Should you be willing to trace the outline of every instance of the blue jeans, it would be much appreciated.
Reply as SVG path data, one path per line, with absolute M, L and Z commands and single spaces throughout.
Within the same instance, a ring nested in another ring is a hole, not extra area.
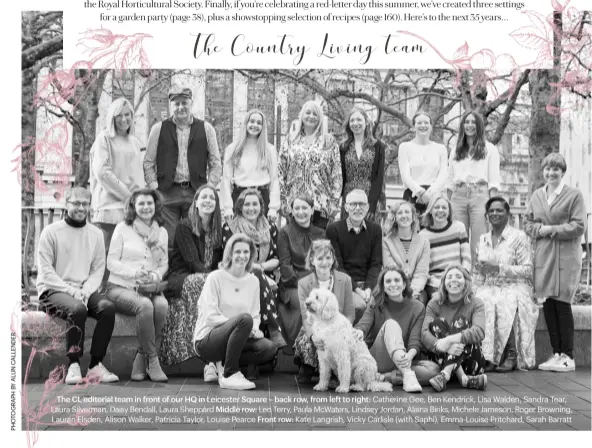
M 471 258 L 473 266 L 477 260 L 477 252 L 480 236 L 487 231 L 487 223 L 485 215 L 485 205 L 489 197 L 489 189 L 487 183 L 468 184 L 463 183 L 459 186 L 455 186 L 451 198 L 452 212 L 452 219 L 463 223 L 470 240 Z
M 105 294 L 108 299 L 112 301 L 117 312 L 136 317 L 136 328 L 139 345 L 139 352 L 150 358 L 157 356 L 161 341 L 162 331 L 164 327 L 168 310 L 168 303 L 163 295 L 154 295 L 151 297 L 140 295 L 135 291 L 108 282 Z

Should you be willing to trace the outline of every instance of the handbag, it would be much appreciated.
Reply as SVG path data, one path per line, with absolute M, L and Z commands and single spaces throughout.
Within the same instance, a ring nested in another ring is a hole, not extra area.
M 147 295 L 158 294 L 162 293 L 168 289 L 168 281 L 164 281 L 156 283 L 140 284 L 136 285 L 135 289 L 137 293 Z

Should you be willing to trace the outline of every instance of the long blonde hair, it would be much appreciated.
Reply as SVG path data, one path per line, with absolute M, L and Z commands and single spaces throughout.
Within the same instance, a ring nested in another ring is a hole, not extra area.
M 324 113 L 320 104 L 314 100 L 310 100 L 305 103 L 300 110 L 297 123 L 294 130 L 290 136 L 290 143 L 294 142 L 296 138 L 300 136 L 303 131 L 303 117 L 306 110 L 310 108 L 314 110 L 317 114 L 319 122 L 313 134 L 314 138 L 321 137 L 323 144 L 323 148 L 325 148 L 328 142 L 332 138 L 324 126 Z
M 232 160 L 232 164 L 234 168 L 238 168 L 248 136 L 247 128 L 250 117 L 254 114 L 259 114 L 262 118 L 262 128 L 257 140 L 258 166 L 268 171 L 266 172 L 271 172 L 272 158 L 270 151 L 275 151 L 275 148 L 268 142 L 267 129 L 267 119 L 262 111 L 258 109 L 253 109 L 248 111 L 243 121 L 239 134 L 238 139 L 229 146 L 228 149 L 227 160 Z

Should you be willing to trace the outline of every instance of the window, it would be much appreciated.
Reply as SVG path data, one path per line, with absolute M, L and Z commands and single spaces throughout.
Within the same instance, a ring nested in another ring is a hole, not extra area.
M 216 130 L 217 140 L 222 160 L 224 160 L 224 149 L 232 142 L 233 134 L 233 72 L 224 70 L 206 70 L 205 107 L 205 120 L 209 122 Z
M 168 91 L 170 87 L 170 78 L 167 78 L 153 88 L 149 93 L 148 130 L 148 135 L 153 125 L 158 122 L 165 120 L 169 117 L 169 110 Z
M 249 78 L 248 82 L 247 105 L 248 110 L 255 109 L 259 109 L 264 113 L 267 120 L 268 126 L 267 130 L 268 134 L 268 141 L 273 144 L 275 144 L 275 133 L 276 129 L 275 110 L 275 81 L 272 79 L 263 77 L 256 80 Z
M 114 100 L 122 96 L 126 98 L 134 105 L 135 70 L 114 70 L 112 78 L 112 99 Z
M 424 110 L 435 120 L 432 135 L 434 140 L 441 142 L 443 141 L 443 129 L 435 127 L 443 124 L 443 117 L 436 119 L 442 111 L 444 104 L 444 98 L 439 95 L 444 95 L 447 93 L 443 90 L 437 89 L 429 89 L 423 88 L 422 92 L 427 94 L 420 99 L 420 108 Z

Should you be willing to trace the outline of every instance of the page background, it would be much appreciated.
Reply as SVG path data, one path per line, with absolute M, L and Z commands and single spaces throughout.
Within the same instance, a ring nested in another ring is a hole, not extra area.
M 68 8 L 64 16 L 65 53 L 77 37 L 71 34 L 69 23 L 79 18 L 71 12 L 71 4 L 81 4 L 84 0 L 24 0 L 19 2 L 9 2 L 7 11 L 3 16 L 3 36 L 4 76 L 3 148 L 0 166 L 0 180 L 3 192 L 3 218 L 0 225 L 4 236 L 2 247 L 2 277 L 5 281 L 3 323 L 7 329 L 10 325 L 10 316 L 20 296 L 20 288 L 18 282 L 20 275 L 20 236 L 20 186 L 12 170 L 15 164 L 10 161 L 18 154 L 12 150 L 21 142 L 20 110 L 21 98 L 20 60 L 20 15 L 22 10 L 62 10 Z M 140 443 L 150 446 L 178 444 L 220 443 L 252 446 L 270 443 L 291 446 L 314 443 L 335 445 L 334 438 L 351 446 L 368 444 L 369 435 L 363 432 L 343 433 L 326 432 L 285 434 L 237 433 L 159 433 L 139 434 L 135 432 L 95 432 L 90 433 L 72 432 L 39 432 L 38 448 L 58 446 L 62 444 L 69 446 L 102 447 L 110 443 L 114 446 L 136 446 Z M 502 446 L 508 443 L 535 443 L 541 446 L 561 445 L 590 439 L 590 433 L 546 433 L 506 432 L 491 436 L 474 431 L 469 435 L 477 446 Z M 478 32 L 472 32 L 453 34 L 446 28 L 437 42 L 449 56 L 466 40 L 474 51 L 498 40 L 499 30 L 495 24 L 479 26 Z M 369 436 L 373 443 L 401 444 L 401 435 L 405 443 L 446 443 L 441 433 L 431 432 L 422 433 L 414 432 L 400 435 L 390 434 L 380 435 L 373 433 Z M 2 346 L 2 380 L 0 384 L 4 389 L 2 432 L 9 430 L 8 406 L 9 364 L 9 336 L 7 331 Z M 24 431 L 6 434 L 4 446 L 16 447 L 26 446 Z M 188 53 L 179 67 L 205 68 L 204 61 L 200 59 L 198 65 Z M 242 63 L 237 65 L 224 60 L 209 68 L 225 68 L 248 67 Z M 155 41 L 145 47 L 149 55 L 160 54 L 160 45 Z M 467 443 L 466 437 L 459 441 L 458 432 L 449 435 L 448 442 Z M 540 1 L 541 10 L 548 14 L 551 10 L 550 1 Z M 361 69 L 365 67 L 349 62 L 332 66 Z M 584 10 L 587 0 L 572 1 L 570 5 Z M 271 68 L 279 67 L 272 56 L 265 64 Z M 388 66 L 372 64 L 367 67 L 384 68 Z M 20 378 L 20 364 L 17 360 L 17 378 Z M 254 36 L 263 31 L 259 29 L 248 33 Z M 69 67 L 70 57 L 67 53 L 65 67 Z M 258 61 L 253 67 L 261 68 L 264 64 Z M 524 21 L 511 28 L 528 25 Z M 126 27 L 126 33 L 131 33 L 134 28 Z M 458 32 L 458 24 L 453 24 L 454 31 Z M 398 68 L 411 68 L 405 63 Z M 412 29 L 399 25 L 399 29 Z M 142 31 L 147 32 L 146 27 L 142 25 Z M 16 424 L 20 426 L 19 415 Z M 296 68 L 290 65 L 285 68 Z

